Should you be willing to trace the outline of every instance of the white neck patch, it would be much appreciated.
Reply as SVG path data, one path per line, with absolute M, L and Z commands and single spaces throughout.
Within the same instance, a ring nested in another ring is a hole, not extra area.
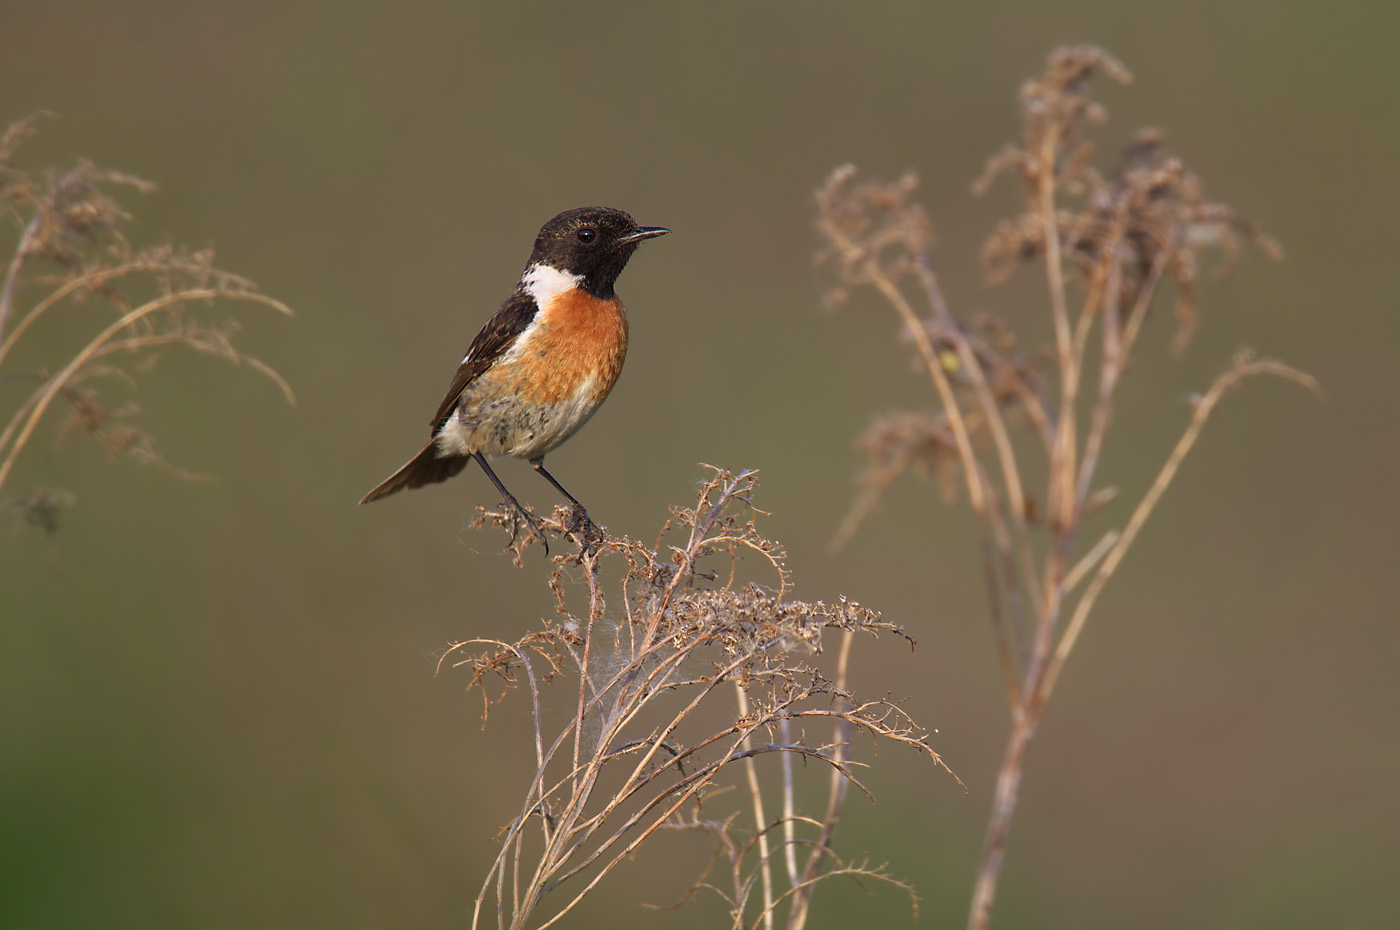
M 521 282 L 523 289 L 535 302 L 538 307 L 545 308 L 555 299 L 577 286 L 582 280 L 582 276 L 570 274 L 545 263 L 537 263 L 529 268 L 522 277 Z

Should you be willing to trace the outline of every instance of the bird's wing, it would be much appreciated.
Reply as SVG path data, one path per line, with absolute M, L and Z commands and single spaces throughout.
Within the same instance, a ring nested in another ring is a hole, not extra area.
M 432 435 L 436 435 L 451 414 L 455 405 L 465 388 L 494 364 L 510 347 L 519 335 L 527 329 L 538 311 L 537 304 L 530 295 L 518 290 L 497 311 L 475 336 L 454 377 L 451 384 L 432 421 Z

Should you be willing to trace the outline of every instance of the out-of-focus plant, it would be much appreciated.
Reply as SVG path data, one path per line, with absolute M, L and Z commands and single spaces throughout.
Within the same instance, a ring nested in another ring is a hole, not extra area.
M 931 223 L 911 196 L 917 184 L 912 175 L 894 183 L 856 182 L 854 168 L 838 168 L 816 194 L 824 260 L 838 274 L 828 302 L 843 304 L 857 287 L 873 287 L 897 313 L 937 396 L 937 409 L 879 418 L 860 440 L 871 461 L 856 502 L 836 538 L 846 544 L 889 486 L 910 467 L 940 475 L 946 498 L 962 484 L 976 518 L 991 620 L 1011 712 L 1011 728 L 994 791 L 984 854 L 973 894 L 968 927 L 987 927 L 1028 745 L 1064 666 L 1101 594 L 1220 402 L 1239 383 L 1258 374 L 1276 375 L 1317 390 L 1310 375 L 1243 349 L 1194 403 L 1188 422 L 1161 469 L 1116 527 L 1089 538 L 1085 521 L 1115 500 L 1116 489 L 1099 484 L 1098 468 L 1125 373 L 1150 325 L 1156 295 L 1172 286 L 1177 325 L 1171 348 L 1182 348 L 1196 324 L 1198 269 L 1204 252 L 1222 252 L 1221 272 L 1230 271 L 1245 241 L 1278 258 L 1278 246 L 1233 209 L 1205 198 L 1200 180 L 1164 148 L 1156 130 L 1139 131 L 1107 174 L 1095 168 L 1087 129 L 1104 118 L 1103 108 L 1088 96 L 1088 81 L 1098 71 L 1126 83 L 1128 71 L 1100 49 L 1083 47 L 1055 50 L 1044 73 L 1021 89 L 1022 139 L 991 159 L 975 190 L 985 190 L 996 177 L 1010 174 L 1024 192 L 1024 211 L 999 225 L 982 250 L 986 268 L 995 283 L 1028 263 L 1042 266 L 1054 344 L 1046 351 L 1025 351 L 1008 320 L 956 314 L 945 298 L 930 259 Z M 1025 475 L 1045 473 L 1044 489 L 1028 488 Z
M 0 509 L 17 511 L 24 522 L 53 531 L 59 509 L 75 500 L 71 491 L 38 487 L 6 494 L 17 459 L 33 441 L 44 417 L 56 408 L 68 412 L 58 435 L 79 432 L 95 440 L 105 451 L 188 478 L 198 477 L 170 464 L 137 420 L 139 407 L 131 401 L 113 401 L 113 387 L 134 391 L 136 374 L 148 370 L 168 348 L 180 346 L 256 370 L 269 378 L 292 403 L 292 390 L 276 371 L 234 347 L 237 320 L 206 320 L 208 305 L 233 301 L 257 304 L 291 315 L 286 305 L 259 292 L 251 281 L 214 267 L 212 250 L 194 251 L 166 244 L 136 249 L 123 232 L 131 218 L 111 193 L 122 189 L 145 193 L 155 190 L 150 182 L 80 160 L 71 170 L 25 171 L 14 160 L 22 143 L 36 132 L 35 116 L 10 124 L 0 137 L 0 215 L 13 238 L 13 247 L 0 246 L 0 254 L 12 254 L 0 280 Z M 52 319 L 61 325 L 70 347 L 47 355 L 27 348 L 26 340 Z

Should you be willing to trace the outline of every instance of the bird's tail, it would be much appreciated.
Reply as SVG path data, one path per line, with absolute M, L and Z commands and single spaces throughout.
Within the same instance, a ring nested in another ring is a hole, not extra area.
M 415 457 L 367 494 L 359 503 L 363 505 L 406 489 L 412 489 L 443 481 L 458 474 L 471 460 L 469 456 L 459 455 L 440 455 L 436 442 L 430 442 Z

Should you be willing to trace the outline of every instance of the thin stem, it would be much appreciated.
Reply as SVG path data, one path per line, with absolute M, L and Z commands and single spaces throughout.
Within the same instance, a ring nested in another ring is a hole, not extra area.
M 983 860 L 976 879 L 968 923 L 969 930 L 984 930 L 988 925 L 1011 823 L 1017 801 L 1025 752 L 1035 729 L 1035 715 L 1027 712 L 1013 726 L 997 778 L 992 808 L 985 843 Z
M 1035 577 L 1032 550 L 1026 518 L 1026 501 L 1019 469 L 1000 405 L 992 393 L 981 363 L 969 340 L 951 313 L 926 254 L 918 253 L 917 268 L 929 302 L 941 326 L 957 348 L 960 362 L 971 380 L 996 450 L 1010 509 L 1010 524 L 1015 530 L 1019 551 L 1029 580 Z M 1021 598 L 1013 561 L 1009 558 L 1004 579 L 1013 610 L 1013 622 L 1019 632 L 1025 629 L 1024 602 Z M 1016 695 L 1014 665 L 1010 660 L 1003 633 L 998 632 L 998 645 L 1010 683 L 1009 694 Z M 1004 626 L 1000 600 L 993 591 L 991 602 L 994 629 L 1000 631 Z M 1009 553 L 1013 544 L 1003 531 L 997 542 L 1003 553 Z M 989 586 L 995 590 L 995 570 L 988 565 Z M 989 502 L 994 509 L 997 501 L 994 496 Z M 990 484 L 985 477 L 980 477 L 981 484 Z
M 1146 277 L 1142 281 L 1138 295 L 1129 314 L 1129 331 L 1125 333 L 1119 324 L 1117 307 L 1106 304 L 1104 309 L 1103 352 L 1098 399 L 1087 435 L 1076 495 L 1076 523 L 1080 522 L 1091 491 L 1093 479 L 1113 410 L 1113 399 L 1132 347 L 1137 330 L 1133 323 L 1144 318 L 1152 296 L 1173 252 L 1165 248 L 1159 253 Z
M 1050 485 L 1047 507 L 1053 526 L 1067 524 L 1069 516 L 1068 502 L 1075 468 L 1075 437 L 1077 433 L 1074 404 L 1078 385 L 1077 361 L 1074 355 L 1055 202 L 1056 194 L 1056 163 L 1061 130 L 1057 122 L 1051 122 L 1045 132 L 1039 155 L 1036 177 L 1040 220 L 1045 242 L 1045 261 L 1061 389 L 1061 397 L 1055 439 L 1051 454 Z M 1047 590 L 1053 587 L 1052 578 L 1046 577 Z
M 790 886 L 799 882 L 796 846 L 796 829 L 798 816 L 796 812 L 795 784 L 793 766 L 793 755 L 789 753 L 780 753 L 779 758 L 780 771 L 782 779 L 784 858 Z M 785 745 L 793 743 L 790 718 L 785 716 L 779 722 L 779 737 Z
M 968 374 L 980 403 L 994 443 L 1006 488 L 1014 525 L 1024 534 L 1025 528 L 1025 497 L 1019 470 L 1000 407 L 991 391 L 981 364 L 950 310 L 926 254 L 919 253 L 917 268 L 929 302 L 941 326 L 957 348 L 960 363 Z
M 867 254 L 833 223 L 827 223 L 828 235 L 847 257 L 858 259 L 871 283 L 895 309 L 906 329 L 911 335 L 931 377 L 947 415 L 964 468 L 964 475 L 971 505 L 979 513 L 984 509 L 987 493 L 978 470 L 970 466 L 976 459 L 966 424 L 951 386 L 924 327 L 915 311 L 899 288 L 880 265 L 876 257 Z
M 105 342 L 127 327 L 147 316 L 174 304 L 192 300 L 223 298 L 237 298 L 284 309 L 278 302 L 255 293 L 231 293 L 214 290 L 191 290 L 155 299 L 126 314 L 103 330 L 75 355 L 63 369 L 51 378 L 40 391 L 22 430 L 10 446 L 4 462 L 0 464 L 0 487 L 4 484 L 20 451 L 25 447 L 38 423 L 54 399 L 67 385 L 77 371 L 97 354 Z M 18 419 L 12 421 L 0 437 L 0 450 L 4 449 L 13 435 Z
M 3 282 L 0 286 L 0 347 L 5 343 L 5 331 L 13 314 L 14 300 L 18 287 L 21 269 L 29 256 L 30 249 L 42 223 L 43 213 L 41 209 L 36 208 L 34 215 L 24 229 L 16 248 L 15 254 L 9 265 Z
M 573 749 L 573 770 L 578 771 L 582 736 L 587 702 L 587 685 L 591 682 L 590 663 L 595 622 L 602 612 L 601 594 L 598 587 L 596 553 L 583 558 L 589 594 L 589 611 L 582 659 L 579 663 L 580 680 L 574 728 Z M 574 793 L 578 792 L 578 782 L 575 778 Z
M 1237 383 L 1255 375 L 1271 374 L 1290 380 L 1319 393 L 1321 389 L 1317 381 L 1309 375 L 1278 361 L 1265 359 L 1236 365 L 1216 378 L 1210 388 L 1196 405 L 1191 420 L 1154 481 L 1134 511 L 1118 539 L 1109 551 L 1083 595 L 1078 602 L 1047 670 L 1042 691 L 1044 699 L 1048 699 L 1063 666 L 1081 634 L 1090 612 L 1108 580 L 1113 575 L 1144 524 L 1175 477 L 1182 463 L 1193 447 L 1207 421 L 1226 392 Z
M 774 927 L 775 916 L 772 909 L 773 897 L 773 879 L 769 854 L 768 825 L 754 757 L 750 756 L 743 761 L 752 802 L 759 854 L 759 867 L 763 892 L 764 910 L 764 926 L 770 930 Z M 736 680 L 735 687 L 740 720 L 749 717 L 749 706 L 742 682 Z
M 986 930 L 1004 855 L 1006 840 L 1015 809 L 1025 752 L 1037 724 L 1041 705 L 1038 694 L 1060 609 L 1067 556 L 1063 548 L 1067 537 L 1072 535 L 1075 510 L 1073 496 L 1078 428 L 1075 408 L 1080 364 L 1071 330 L 1056 210 L 1056 162 L 1060 136 L 1060 124 L 1052 120 L 1044 132 L 1036 172 L 1039 215 L 1044 237 L 1047 284 L 1050 298 L 1061 395 L 1050 454 L 1047 506 L 1051 532 L 1055 539 L 1046 551 L 1035 636 L 1025 668 L 1020 701 L 1012 705 L 1012 728 L 998 775 L 982 861 L 975 884 L 968 920 L 969 930 Z
M 849 787 L 849 780 L 843 773 L 851 731 L 849 718 L 841 717 L 837 720 L 833 737 L 835 766 L 831 775 L 827 808 L 820 833 L 807 860 L 800 883 L 787 893 L 794 895 L 794 903 L 789 916 L 788 930 L 802 930 L 808 918 L 814 883 L 835 832 Z M 838 657 L 836 687 L 844 692 L 847 683 L 849 656 L 854 636 L 851 631 L 845 631 Z
M 1025 637 L 1027 633 L 1022 592 L 1016 580 L 1015 557 L 999 499 L 992 497 L 986 514 L 979 517 L 979 547 L 988 594 L 989 614 L 1010 704 L 1014 707 L 1020 704 L 1019 664 L 1027 660 Z M 1034 557 L 1028 541 L 1018 549 L 1028 576 L 1034 580 Z M 1011 614 L 1013 630 L 1007 630 L 1007 616 L 1002 609 L 1001 588 L 1003 584 L 1014 609 Z M 1009 632 L 1015 632 L 1014 650 Z M 997 568 L 999 554 L 1001 565 L 1001 573 Z

